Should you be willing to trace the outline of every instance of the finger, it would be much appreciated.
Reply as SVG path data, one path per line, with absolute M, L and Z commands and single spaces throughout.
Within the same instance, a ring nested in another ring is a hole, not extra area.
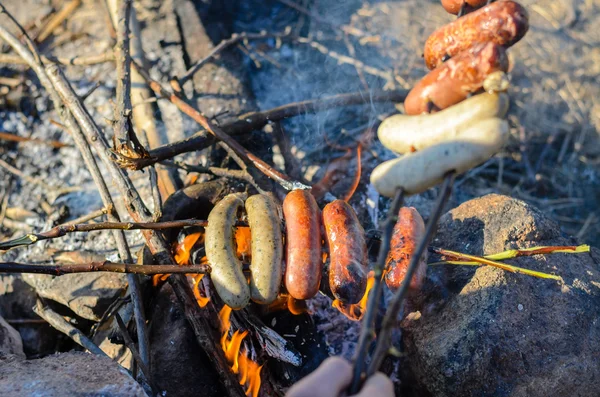
M 385 375 L 381 372 L 377 372 L 376 374 L 369 378 L 368 378 L 360 392 L 354 397 L 371 397 L 375 396 L 382 397 L 394 397 L 394 389 L 392 381 Z
M 350 363 L 344 359 L 339 357 L 330 357 L 323 362 L 318 369 L 308 376 L 303 379 L 292 387 L 285 396 L 290 397 L 328 397 L 337 396 L 350 384 L 352 377 L 352 367 Z

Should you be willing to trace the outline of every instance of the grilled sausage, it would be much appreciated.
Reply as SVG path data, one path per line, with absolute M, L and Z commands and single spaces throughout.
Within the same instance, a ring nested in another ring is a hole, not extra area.
M 212 269 L 210 276 L 217 293 L 225 303 L 233 309 L 241 309 L 249 303 L 250 297 L 250 291 L 245 277 L 242 270 L 242 265 L 236 254 L 233 233 L 238 211 L 244 206 L 243 195 L 237 194 L 229 194 L 215 205 L 208 217 L 208 226 L 206 227 L 205 242 L 206 255 Z
M 269 304 L 275 300 L 279 291 L 282 277 L 283 255 L 283 243 L 277 204 L 269 197 L 265 195 L 253 195 L 246 200 L 245 207 L 251 232 L 252 244 L 251 242 L 252 258 L 250 268 L 251 275 L 250 280 L 250 287 L 251 299 L 260 304 Z
M 385 276 L 384 275 L 386 284 L 390 290 L 394 291 L 400 287 L 406 275 L 408 267 L 416 249 L 417 245 L 425 233 L 425 226 L 422 218 L 415 208 L 411 207 L 402 207 L 399 212 L 398 216 L 398 220 L 393 229 L 389 253 L 386 261 Z M 420 290 L 425 278 L 427 266 L 427 251 L 425 251 L 419 262 L 418 266 L 409 285 L 410 290 L 416 291 Z
M 286 224 L 286 257 L 285 286 L 291 296 L 296 299 L 308 299 L 313 297 L 318 291 L 320 283 L 323 263 L 321 253 L 322 248 L 320 211 L 314 198 L 311 193 L 305 190 L 294 190 L 285 197 L 283 204 L 283 211 Z
M 508 111 L 509 101 L 508 95 L 504 93 L 492 94 L 484 93 L 467 99 L 460 103 L 433 114 L 426 114 L 414 116 L 400 114 L 389 117 L 383 121 L 378 130 L 378 138 L 384 146 L 397 153 L 408 153 L 421 150 L 437 144 L 455 139 L 462 132 L 481 120 L 495 117 L 503 118 Z
M 487 0 L 441 0 L 442 5 L 447 12 L 452 14 L 457 15 L 459 12 L 464 2 L 465 4 L 465 13 L 471 12 L 486 5 Z
M 430 70 L 438 66 L 448 57 L 453 57 L 461 52 L 470 48 L 476 43 L 491 42 L 502 46 L 506 48 L 516 43 L 524 36 L 528 29 L 528 13 L 521 5 L 512 1 L 497 1 L 478 10 L 468 14 L 438 29 L 427 39 L 424 49 L 425 63 Z
M 324 206 L 323 212 L 323 223 L 325 228 L 326 238 L 329 249 L 330 264 L 329 271 L 329 280 L 330 288 L 335 298 L 345 303 L 354 304 L 360 301 L 365 292 L 367 280 L 367 250 L 364 230 L 351 206 L 342 200 L 336 200 Z
M 405 111 L 407 115 L 415 115 L 445 109 L 466 99 L 468 95 L 481 90 L 486 77 L 492 73 L 499 71 L 507 72 L 509 65 L 508 58 L 503 47 L 490 42 L 488 43 L 479 43 L 468 50 L 457 55 L 427 74 L 409 93 L 404 101 Z
M 408 195 L 422 192 L 442 181 L 446 173 L 453 170 L 458 174 L 484 162 L 501 149 L 508 137 L 508 125 L 506 121 L 496 118 L 491 118 L 479 122 L 463 132 L 452 141 L 444 142 L 410 154 L 405 155 L 400 158 L 387 161 L 379 165 L 372 171 L 370 179 L 372 184 L 379 193 L 388 197 L 393 197 L 397 188 L 403 187 Z

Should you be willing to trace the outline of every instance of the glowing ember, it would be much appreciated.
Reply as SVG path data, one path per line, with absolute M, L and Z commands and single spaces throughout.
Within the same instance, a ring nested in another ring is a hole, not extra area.
M 362 318 L 366 309 L 368 300 L 369 293 L 373 286 L 374 282 L 374 274 L 372 270 L 368 276 L 367 284 L 365 292 L 361 300 L 356 304 L 346 304 L 336 299 L 332 302 L 332 306 L 336 308 L 349 319 L 355 321 L 360 321 Z
M 248 351 L 240 352 L 241 345 L 248 332 L 236 330 L 230 339 L 228 337 L 231 324 L 230 317 L 232 309 L 226 305 L 220 311 L 219 316 L 221 323 L 221 329 L 223 333 L 221 340 L 221 346 L 232 371 L 240 376 L 240 384 L 247 386 L 246 392 L 246 396 L 257 397 L 260 389 L 261 381 L 260 374 L 262 367 L 248 357 Z

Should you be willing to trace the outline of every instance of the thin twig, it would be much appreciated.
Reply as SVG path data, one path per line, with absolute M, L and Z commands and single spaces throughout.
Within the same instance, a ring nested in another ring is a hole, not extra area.
M 15 142 L 30 142 L 38 144 L 46 145 L 57 149 L 69 146 L 71 145 L 56 141 L 50 140 L 50 141 L 34 138 L 23 137 L 13 134 L 0 131 L 0 140 L 5 140 Z
M 45 320 L 54 328 L 71 338 L 75 342 L 92 353 L 97 355 L 109 358 L 107 354 L 104 352 L 80 331 L 68 322 L 61 316 L 45 305 L 39 300 L 38 300 L 35 307 L 33 309 L 34 312 Z
M 149 74 L 144 70 L 139 65 L 135 64 L 138 71 L 146 80 L 151 89 L 155 92 L 156 95 L 163 96 L 167 98 L 183 112 L 193 119 L 214 136 L 230 148 L 245 161 L 251 162 L 264 174 L 282 186 L 285 190 L 302 189 L 306 189 L 310 187 L 291 179 L 290 177 L 280 172 L 246 149 L 233 139 L 224 131 L 219 127 L 209 120 L 198 111 L 176 95 L 151 78 Z
M 367 371 L 367 377 L 371 376 L 378 370 L 388 353 L 389 347 L 391 343 L 391 333 L 396 323 L 399 312 L 403 306 L 403 302 L 414 274 L 421 260 L 423 254 L 427 248 L 436 230 L 438 221 L 451 194 L 455 173 L 452 172 L 446 175 L 435 206 L 427 224 L 424 236 L 420 241 L 412 257 L 401 286 L 394 295 L 384 318 L 381 331 L 377 338 L 378 341 L 370 364 Z
M 160 265 L 155 265 L 120 263 L 107 262 L 69 263 L 59 263 L 44 265 L 31 264 L 14 262 L 0 262 L 0 273 L 18 273 L 41 274 L 46 274 L 58 276 L 75 273 L 102 272 L 122 273 L 138 275 L 173 274 L 205 274 L 210 272 L 210 267 L 207 265 L 196 265 L 186 266 L 162 264 Z
M 394 225 L 398 222 L 398 214 L 404 200 L 404 189 L 398 188 L 389 210 L 388 215 L 382 226 L 383 231 L 376 265 L 374 267 L 374 283 L 369 296 L 364 318 L 361 325 L 361 330 L 355 355 L 353 377 L 349 391 L 352 395 L 357 393 L 362 382 L 361 377 L 363 373 L 363 369 L 366 364 L 365 360 L 367 355 L 368 349 L 375 335 L 374 324 L 379 302 L 380 302 L 382 294 L 382 280 L 386 261 L 390 248 Z
M 173 228 L 196 226 L 206 227 L 209 223 L 205 220 L 201 220 L 189 219 L 187 220 L 182 220 L 162 222 L 143 222 L 139 223 L 133 222 L 103 222 L 88 224 L 81 224 L 69 223 L 57 226 L 47 231 L 39 233 L 31 233 L 21 237 L 0 243 L 0 250 L 6 250 L 17 247 L 30 245 L 40 241 L 62 237 L 69 233 L 97 231 L 104 230 L 122 230 L 126 231 L 133 230 L 163 230 Z M 235 225 L 242 226 L 246 226 L 247 222 L 239 222 Z
M 109 62 L 114 61 L 115 57 L 112 49 L 104 53 L 95 55 L 88 55 L 72 57 L 58 57 L 47 55 L 42 55 L 40 56 L 44 63 L 58 63 L 63 65 L 86 66 Z M 23 58 L 18 55 L 10 54 L 0 54 L 0 64 L 30 65 Z
M 240 116 L 233 122 L 223 125 L 222 130 L 232 136 L 245 134 L 261 128 L 269 123 L 300 115 L 325 111 L 337 107 L 359 105 L 369 105 L 375 102 L 390 102 L 399 103 L 403 102 L 408 92 L 404 90 L 395 90 L 391 91 L 373 91 L 368 95 L 363 92 L 359 92 L 336 95 L 319 99 L 307 100 L 288 104 L 265 111 L 248 113 Z M 216 140 L 211 136 L 207 136 L 206 131 L 203 130 L 183 140 L 159 147 L 149 152 L 149 158 L 134 159 L 130 162 L 122 165 L 135 170 L 139 170 L 155 163 L 169 159 L 177 155 L 206 148 L 213 144 Z

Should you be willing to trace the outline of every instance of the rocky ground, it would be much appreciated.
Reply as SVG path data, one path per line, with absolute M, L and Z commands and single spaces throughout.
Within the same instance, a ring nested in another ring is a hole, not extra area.
M 345 152 L 323 147 L 326 143 L 352 146 L 364 130 L 397 109 L 391 104 L 370 103 L 368 90 L 411 87 L 426 71 L 420 54 L 427 34 L 452 19 L 435 1 L 316 1 L 309 4 L 313 17 L 297 11 L 278 1 L 135 1 L 146 54 L 155 77 L 181 76 L 192 62 L 205 56 L 215 44 L 237 32 L 281 32 L 289 25 L 294 34 L 312 38 L 312 45 L 292 40 L 249 41 L 224 53 L 218 61 L 207 64 L 183 89 L 206 114 L 222 122 L 251 110 L 263 110 L 295 101 L 354 91 L 363 91 L 366 105 L 340 108 L 287 120 L 282 123 L 304 176 L 313 183 L 323 176 L 330 161 Z M 445 248 L 478 254 L 496 252 L 515 246 L 558 244 L 586 243 L 600 243 L 600 219 L 597 212 L 600 141 L 600 85 L 596 82 L 600 69 L 600 4 L 597 0 L 525 1 L 532 25 L 527 36 L 512 49 L 511 140 L 503 153 L 457 179 L 450 206 L 455 208 L 442 221 L 436 244 Z M 444 284 L 446 293 L 431 296 L 420 320 L 406 325 L 407 368 L 401 368 L 402 387 L 427 395 L 565 395 L 570 389 L 589 396 L 598 376 L 591 360 L 598 355 L 598 272 L 598 253 L 519 259 L 517 265 L 562 274 L 564 285 L 486 268 L 471 269 L 455 268 L 431 271 L 430 281 Z M 0 76 L 21 79 L 17 97 L 0 98 L 0 130 L 44 140 L 58 140 L 70 146 L 56 149 L 30 142 L 16 144 L 0 141 L 0 159 L 24 173 L 27 179 L 0 167 L 0 240 L 47 228 L 98 209 L 102 205 L 92 181 L 70 137 L 50 121 L 58 119 L 32 73 L 21 66 L 0 65 Z M 23 355 L 34 358 L 74 348 L 70 341 L 40 322 L 31 309 L 38 294 L 86 330 L 101 317 L 108 305 L 123 294 L 124 276 L 73 275 L 60 277 L 7 275 L 0 277 L 0 313 L 9 323 L 0 323 L 0 352 L 20 356 L 2 360 L 0 368 L 21 368 Z M 86 0 L 40 49 L 55 56 L 94 55 L 110 49 L 113 44 L 103 2 Z M 36 261 L 116 258 L 111 234 L 99 232 L 69 236 L 0 254 L 1 260 Z M 80 94 L 100 84 L 85 101 L 97 122 L 110 136 L 115 84 L 113 63 L 67 67 L 65 72 Z M 371 168 L 393 155 L 374 142 L 364 153 L 361 183 L 351 202 L 369 231 L 384 214 L 387 203 L 377 197 L 367 183 Z M 352 355 L 358 327 L 319 301 L 314 302 L 315 318 L 332 354 Z M 165 142 L 178 140 L 197 131 L 197 125 L 164 100 L 155 104 L 159 129 Z M 26 0 L 2 2 L 24 24 L 40 18 L 58 2 Z M 261 147 L 270 137 L 268 130 L 245 141 L 277 164 L 282 160 L 275 149 Z M 435 195 L 434 190 L 408 200 L 427 218 Z M 347 166 L 348 176 L 330 190 L 335 197 L 346 193 L 357 164 L 353 160 Z M 188 163 L 206 165 L 210 151 L 180 156 Z M 148 173 L 129 173 L 149 199 Z M 120 346 L 112 346 L 103 333 L 97 338 L 111 354 L 124 360 Z M 127 233 L 131 246 L 138 250 L 143 242 L 139 233 Z M 489 193 L 502 193 L 525 202 L 494 196 L 467 201 Z M 59 365 L 72 365 L 83 358 L 76 354 Z M 30 362 L 43 368 L 56 356 Z M 351 64 L 340 64 L 339 54 L 352 56 Z M 0 377 L 0 390 L 16 391 Z M 154 336 L 160 339 L 163 331 L 154 324 Z M 180 182 L 189 178 L 184 172 L 177 173 Z M 172 322 L 184 319 L 173 314 Z

